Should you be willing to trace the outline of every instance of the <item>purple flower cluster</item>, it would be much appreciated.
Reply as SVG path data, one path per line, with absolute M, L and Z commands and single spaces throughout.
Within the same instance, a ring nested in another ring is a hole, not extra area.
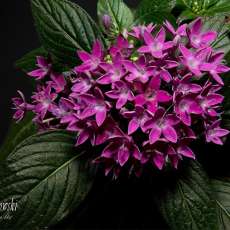
M 32 97 L 31 104 L 26 103 L 21 91 L 20 98 L 13 99 L 16 110 L 14 117 L 17 121 L 22 119 L 26 111 L 30 110 L 36 114 L 34 120 L 41 129 L 65 129 L 76 133 L 76 147 L 88 141 L 94 146 L 103 145 L 104 149 L 94 162 L 104 164 L 106 175 L 112 172 L 117 177 L 123 165 L 138 176 L 145 165 L 150 163 L 161 170 L 168 162 L 177 169 L 179 161 L 186 157 L 195 159 L 195 155 L 189 146 L 191 142 L 203 134 L 207 142 L 212 142 L 216 144 L 223 144 L 221 138 L 230 132 L 220 127 L 221 115 L 221 107 L 224 97 L 218 92 L 224 84 L 220 74 L 228 72 L 230 68 L 222 64 L 224 54 L 213 50 L 211 43 L 217 38 L 217 33 L 213 31 L 203 32 L 202 27 L 202 22 L 200 18 L 188 25 L 184 24 L 175 29 L 169 22 L 165 22 L 158 32 L 154 24 L 136 26 L 124 35 L 120 35 L 107 51 L 103 49 L 99 41 L 95 42 L 91 53 L 83 51 L 78 51 L 78 56 L 81 60 L 82 64 L 74 68 L 68 75 L 55 73 L 50 62 L 42 57 L 37 57 L 37 69 L 27 74 L 37 80 L 37 90 Z

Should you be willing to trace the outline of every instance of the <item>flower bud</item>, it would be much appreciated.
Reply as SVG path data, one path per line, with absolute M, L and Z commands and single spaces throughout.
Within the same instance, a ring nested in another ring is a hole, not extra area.
M 102 19 L 103 25 L 106 30 L 109 30 L 111 26 L 112 23 L 111 18 L 109 15 L 105 14 L 106 15 L 103 15 Z

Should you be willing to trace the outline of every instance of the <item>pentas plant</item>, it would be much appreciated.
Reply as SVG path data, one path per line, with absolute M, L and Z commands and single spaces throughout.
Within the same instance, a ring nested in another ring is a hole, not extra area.
M 37 57 L 37 69 L 27 74 L 37 81 L 37 89 L 31 98 L 31 103 L 26 103 L 23 93 L 19 92 L 20 97 L 13 99 L 15 110 L 14 119 L 21 121 L 27 111 L 31 111 L 35 114 L 34 121 L 41 130 L 64 129 L 76 133 L 76 147 L 88 142 L 93 146 L 102 145 L 104 149 L 93 162 L 97 164 L 104 164 L 106 176 L 111 172 L 117 177 L 123 167 L 139 176 L 145 166 L 149 163 L 160 170 L 170 164 L 176 169 L 183 158 L 190 158 L 195 159 L 196 155 L 189 146 L 191 142 L 203 136 L 206 142 L 212 142 L 218 145 L 223 145 L 221 138 L 227 135 L 229 131 L 220 127 L 224 96 L 219 93 L 224 84 L 220 74 L 230 71 L 230 68 L 223 64 L 224 54 L 212 48 L 211 44 L 216 40 L 218 34 L 214 31 L 202 31 L 202 20 L 199 18 L 189 25 L 184 24 L 175 29 L 167 20 L 159 30 L 154 24 L 136 26 L 126 33 L 119 35 L 108 49 L 104 49 L 99 40 L 95 41 L 91 53 L 80 50 L 76 52 L 82 63 L 66 73 L 56 73 L 53 69 L 51 61 L 41 56 Z M 110 18 L 104 17 L 105 24 L 109 27 Z

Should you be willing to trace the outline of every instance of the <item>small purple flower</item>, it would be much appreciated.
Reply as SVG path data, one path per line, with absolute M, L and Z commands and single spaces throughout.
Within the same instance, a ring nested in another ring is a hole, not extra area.
M 167 91 L 161 90 L 160 89 L 161 82 L 159 78 L 157 77 L 153 78 L 152 79 L 146 88 L 145 91 L 135 97 L 135 105 L 144 106 L 142 105 L 147 105 L 147 109 L 153 113 L 157 110 L 158 106 L 158 103 L 163 103 L 171 101 L 172 97 Z
M 123 64 L 120 54 L 116 55 L 113 61 L 113 64 L 104 63 L 100 65 L 104 70 L 106 73 L 103 75 L 98 79 L 97 78 L 97 83 L 104 85 L 110 84 L 119 81 L 123 78 L 126 73 L 125 69 L 123 68 Z
M 132 139 L 129 137 L 127 137 L 123 136 L 125 137 L 115 138 L 103 151 L 101 157 L 106 158 L 110 158 L 115 159 L 115 161 L 119 163 L 121 167 L 125 165 L 130 158 L 132 157 L 136 159 L 140 159 L 140 151 L 138 147 L 134 144 Z
M 21 91 L 17 91 L 20 97 L 16 97 L 12 99 L 14 106 L 14 108 L 16 111 L 13 116 L 13 120 L 14 119 L 18 122 L 22 120 L 24 118 L 26 111 L 31 110 L 33 110 L 34 106 L 30 104 L 28 104 L 25 100 L 25 98 L 22 92 Z
M 82 60 L 83 64 L 74 68 L 75 72 L 79 72 L 82 73 L 96 70 L 99 66 L 103 58 L 103 52 L 101 42 L 97 40 L 94 44 L 93 47 L 92 54 L 87 53 L 89 52 L 83 51 L 78 51 L 77 53 L 80 59 Z
M 40 117 L 42 121 L 45 117 L 48 111 L 49 111 L 52 109 L 53 103 L 57 97 L 57 95 L 56 93 L 52 93 L 51 86 L 49 85 L 45 87 L 40 89 L 39 90 L 32 98 L 34 101 L 35 105 L 34 112 L 38 115 L 36 116 Z
M 213 31 L 209 31 L 204 33 L 201 31 L 202 27 L 202 22 L 201 18 L 198 18 L 197 20 L 193 22 L 191 27 L 188 31 L 188 34 L 191 45 L 195 48 L 203 48 L 209 46 L 211 42 L 213 42 L 217 37 L 217 33 Z
M 38 56 L 37 59 L 37 65 L 39 68 L 28 73 L 29 76 L 33 77 L 37 80 L 41 80 L 42 79 L 46 76 L 51 72 L 52 64 L 48 61 L 49 60 L 41 56 Z
M 111 106 L 109 103 L 104 100 L 104 97 L 100 89 L 96 88 L 95 87 L 94 95 L 88 94 L 84 94 L 80 95 L 80 98 L 87 103 L 87 105 L 85 109 L 82 112 L 80 116 L 81 119 L 84 119 L 95 115 L 96 117 L 96 122 L 98 126 L 101 126 L 105 120 L 106 118 L 107 113 Z
M 179 97 L 179 98 L 176 102 L 174 109 L 177 115 L 180 119 L 185 125 L 190 126 L 192 122 L 191 114 L 195 114 L 199 115 L 203 113 L 203 109 L 202 108 L 199 104 L 197 99 L 189 95 L 184 97 Z
M 155 27 L 156 26 L 152 24 L 154 23 L 150 23 L 150 24 L 146 26 L 144 25 L 135 26 L 133 27 L 131 32 L 129 32 L 130 35 L 138 39 L 142 39 L 144 35 L 145 31 L 146 31 L 150 34 L 152 33 Z
M 201 64 L 201 70 L 209 72 L 214 80 L 221 85 L 224 85 L 224 83 L 222 79 L 219 75 L 219 74 L 229 72 L 230 70 L 230 68 L 222 64 L 221 63 L 224 57 L 224 53 L 218 53 L 214 55 L 213 55 L 210 60 L 212 62 L 206 63 Z
M 130 73 L 125 79 L 130 82 L 133 82 L 134 80 L 138 80 L 142 82 L 143 83 L 147 83 L 149 80 L 150 76 L 154 75 L 153 74 L 154 67 L 148 66 L 147 67 L 147 62 L 144 56 L 141 56 L 138 60 L 138 61 L 134 63 L 130 61 L 126 61 L 125 60 L 124 65 L 127 71 L 131 72 Z
M 64 91 L 66 84 L 67 84 L 65 78 L 63 74 L 52 73 L 50 77 L 51 77 L 52 81 L 50 82 L 51 84 L 51 86 L 54 90 L 55 88 L 56 93 L 60 93 L 60 92 Z
M 171 34 L 175 36 L 175 39 L 174 37 L 173 41 L 176 45 L 181 39 L 183 37 L 187 36 L 186 30 L 187 28 L 187 24 L 184 24 L 178 27 L 178 28 L 176 31 L 170 22 L 166 20 L 166 22 L 164 24 L 165 26 Z
M 177 119 L 177 117 L 172 114 L 166 114 L 166 112 L 163 108 L 159 108 L 156 112 L 154 116 L 144 124 L 144 129 L 147 130 L 151 129 L 149 136 L 150 145 L 151 144 L 153 144 L 159 140 L 162 134 L 163 134 L 164 138 L 169 141 L 175 143 L 177 142 L 178 136 L 177 138 L 177 133 L 174 127 L 176 125 L 179 123 L 179 119 Z
M 102 20 L 104 28 L 107 30 L 109 30 L 110 29 L 112 25 L 112 21 L 110 16 L 106 14 L 102 16 Z
M 168 49 L 173 47 L 174 46 L 173 42 L 169 41 L 170 42 L 165 42 L 166 36 L 165 30 L 162 28 L 156 36 L 155 38 L 149 33 L 146 30 L 144 33 L 144 38 L 146 45 L 139 48 L 138 51 L 138 52 L 143 53 L 150 53 L 153 57 L 158 58 L 162 58 L 164 57 L 164 53 L 163 52 Z
M 202 70 L 201 65 L 202 64 L 206 61 L 205 60 L 210 53 L 210 49 L 209 48 L 196 51 L 197 52 L 193 52 L 185 47 L 184 45 L 180 45 L 180 51 L 182 54 L 183 55 L 182 62 L 194 75 L 199 77 L 200 76 L 202 75 L 201 70 Z
M 59 101 L 58 105 L 53 104 L 51 108 L 50 107 L 50 111 L 56 118 L 60 119 L 60 123 L 62 124 L 71 123 L 71 120 L 73 123 L 73 112 L 74 104 L 71 100 L 62 97 Z
M 137 131 L 138 128 L 141 128 L 142 131 L 145 132 L 144 125 L 146 122 L 146 121 L 150 119 L 150 115 L 149 114 L 144 108 L 140 106 L 136 106 L 134 111 L 125 111 L 121 114 L 126 118 L 131 119 L 128 126 L 128 135 L 130 135 Z
M 206 141 L 209 142 L 207 143 L 212 142 L 218 145 L 223 145 L 223 143 L 221 139 L 223 137 L 229 134 L 229 131 L 225 129 L 220 128 L 220 124 L 221 122 L 222 121 L 218 120 L 214 122 L 210 125 L 206 125 Z
M 90 75 L 83 74 L 79 76 L 73 81 L 74 84 L 71 89 L 74 93 L 81 94 L 87 93 L 92 87 L 95 81 L 93 79 Z
M 116 109 L 120 109 L 129 101 L 133 101 L 134 97 L 133 93 L 130 88 L 126 83 L 122 81 L 119 81 L 114 83 L 114 89 L 110 91 L 105 93 L 107 97 L 117 100 L 116 105 Z

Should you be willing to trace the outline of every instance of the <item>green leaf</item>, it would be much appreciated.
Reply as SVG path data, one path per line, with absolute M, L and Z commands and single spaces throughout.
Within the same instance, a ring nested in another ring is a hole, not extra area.
M 71 134 L 61 131 L 55 131 L 38 134 L 30 137 L 17 146 L 0 167 L 0 202 L 9 202 L 13 198 L 17 203 L 18 209 L 14 212 L 7 213 L 13 218 L 9 221 L 0 219 L 0 223 L 1 229 L 32 229 L 35 227 L 40 227 L 49 226 L 57 223 L 71 212 L 73 208 L 77 207 L 82 203 L 89 191 L 92 185 L 94 176 L 93 170 L 89 168 L 89 161 L 85 159 L 85 150 L 78 150 L 74 147 L 75 139 Z
M 204 30 L 212 30 L 217 32 L 218 33 L 218 37 L 214 43 L 212 45 L 213 49 L 214 48 L 218 51 L 224 52 L 226 55 L 230 50 L 230 38 L 229 40 L 230 25 L 226 23 L 226 20 L 224 16 L 216 15 L 218 16 L 212 17 L 208 17 L 204 18 Z
M 224 179 L 220 180 L 213 180 L 212 182 L 213 186 L 216 196 L 216 200 L 218 208 L 219 226 L 219 230 L 229 230 L 230 226 L 230 180 L 228 179 L 224 180 Z
M 93 42 L 97 39 L 101 40 L 104 45 L 104 39 L 100 31 L 95 23 L 87 13 L 81 8 L 76 4 L 66 0 L 32 0 L 32 10 L 36 26 L 41 40 L 43 45 L 47 51 L 55 57 L 59 62 L 70 64 L 71 66 L 77 64 L 76 50 L 83 50 L 90 51 L 92 46 Z
M 174 0 L 170 1 L 164 0 L 158 1 L 160 0 L 142 0 L 138 6 L 137 10 L 136 11 L 136 17 L 138 22 L 141 23 L 151 23 L 151 22 L 155 23 L 160 24 L 166 20 L 166 19 L 173 23 L 174 24 L 176 23 L 176 19 L 175 18 L 170 12 L 175 5 L 175 1 Z
M 208 12 L 211 13 L 229 13 L 230 11 L 230 1 L 228 0 L 216 0 L 212 7 L 209 8 Z
M 167 12 L 171 12 L 171 10 L 175 7 L 176 3 L 176 1 L 174 0 L 141 0 L 137 8 L 137 10 L 140 14 L 148 14 L 152 12 L 156 12 L 158 11 L 163 12 L 161 11 Z
M 27 73 L 35 69 L 36 67 L 36 58 L 37 56 L 41 56 L 48 57 L 48 52 L 42 47 L 40 47 L 28 53 L 20 59 L 16 61 L 15 66 L 20 69 Z
M 198 163 L 194 162 L 190 162 L 184 170 L 180 171 L 177 179 L 169 182 L 170 186 L 166 186 L 165 190 L 158 198 L 158 202 L 161 212 L 171 228 L 171 229 L 176 230 L 217 230 L 217 214 L 216 209 L 215 202 L 212 196 L 208 178 Z
M 6 158 L 14 149 L 19 143 L 28 137 L 36 133 L 37 130 L 33 122 L 32 121 L 33 115 L 32 113 L 28 113 L 27 115 L 21 122 L 17 123 L 13 121 L 10 127 L 4 142 L 0 149 L 0 161 Z
M 124 0 L 99 0 L 98 3 L 98 15 L 100 23 L 102 24 L 102 18 L 105 14 L 110 16 L 112 20 L 112 32 L 116 34 L 117 34 L 123 31 L 123 29 L 127 28 L 127 29 L 133 24 L 134 18 L 133 14 L 131 10 L 123 1 Z

